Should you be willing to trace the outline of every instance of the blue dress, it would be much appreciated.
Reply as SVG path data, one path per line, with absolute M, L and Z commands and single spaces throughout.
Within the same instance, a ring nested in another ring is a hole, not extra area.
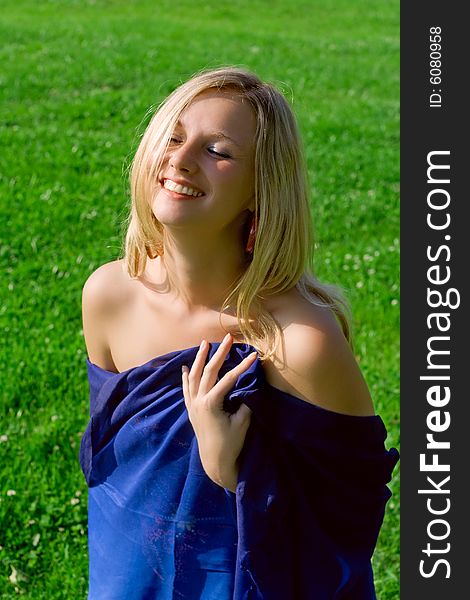
M 80 463 L 88 485 L 89 600 L 369 600 L 375 598 L 371 559 L 390 494 L 387 485 L 399 456 L 395 449 L 385 450 L 386 430 L 380 416 L 348 416 L 320 408 L 269 385 L 258 358 L 241 377 L 224 401 L 224 410 L 234 413 L 243 401 L 253 410 L 242 453 L 236 494 L 215 484 L 206 476 L 199 458 L 197 442 L 185 408 L 182 390 L 181 366 L 193 364 L 198 346 L 162 355 L 142 365 L 120 373 L 109 372 L 87 361 L 90 390 L 90 420 L 81 442 Z M 250 344 L 234 343 L 219 373 L 219 378 L 255 349 Z M 219 344 L 211 343 L 207 361 L 213 356 Z

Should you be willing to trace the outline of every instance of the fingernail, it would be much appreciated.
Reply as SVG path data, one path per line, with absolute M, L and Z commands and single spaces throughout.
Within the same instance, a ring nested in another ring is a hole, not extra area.
M 252 352 L 249 356 L 249 358 L 256 356 L 257 356 L 258 352 L 256 351 Z
M 227 333 L 223 340 L 224 342 L 229 340 L 231 336 L 231 334 L 229 333 Z
M 204 338 L 201 342 L 200 347 L 202 349 L 204 349 L 206 344 L 206 340 Z

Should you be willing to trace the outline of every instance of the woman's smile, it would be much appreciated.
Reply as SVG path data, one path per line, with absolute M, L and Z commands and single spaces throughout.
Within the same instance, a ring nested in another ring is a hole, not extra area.
M 171 196 L 179 198 L 180 197 L 187 199 L 204 196 L 203 192 L 196 189 L 185 182 L 177 182 L 172 179 L 163 179 L 163 188 L 170 193 Z

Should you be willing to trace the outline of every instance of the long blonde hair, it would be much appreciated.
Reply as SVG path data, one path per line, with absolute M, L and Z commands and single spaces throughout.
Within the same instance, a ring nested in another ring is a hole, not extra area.
M 348 306 L 338 287 L 320 283 L 314 275 L 313 264 L 314 245 L 312 220 L 308 198 L 306 169 L 299 132 L 293 112 L 284 96 L 274 86 L 263 82 L 253 73 L 237 67 L 223 67 L 200 72 L 173 91 L 155 112 L 140 142 L 131 166 L 131 205 L 125 240 L 124 257 L 129 275 L 134 278 L 142 275 L 148 257 L 153 258 L 164 253 L 162 224 L 155 218 L 151 208 L 151 199 L 171 136 L 180 115 L 196 96 L 202 92 L 211 89 L 235 91 L 250 103 L 255 113 L 257 124 L 255 139 L 255 215 L 257 223 L 256 237 L 251 260 L 247 262 L 247 268 L 232 288 L 221 308 L 220 318 L 229 307 L 234 308 L 242 338 L 259 349 L 259 357 L 263 360 L 273 355 L 282 331 L 278 323 L 264 307 L 262 301 L 265 297 L 283 293 L 296 286 L 302 296 L 313 304 L 329 307 L 335 314 L 347 339 L 351 342 Z

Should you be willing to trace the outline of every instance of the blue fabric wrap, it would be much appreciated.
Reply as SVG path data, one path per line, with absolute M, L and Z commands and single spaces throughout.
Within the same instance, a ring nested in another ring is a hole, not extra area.
M 240 377 L 224 401 L 224 410 L 235 413 L 242 401 L 252 409 L 251 422 L 240 458 L 239 480 L 235 494 L 213 483 L 203 470 L 194 433 L 186 411 L 182 390 L 181 365 L 192 366 L 198 346 L 163 355 L 122 373 L 111 373 L 87 361 L 90 390 L 90 420 L 81 442 L 80 463 L 89 487 L 88 502 L 89 530 L 89 600 L 369 600 L 375 598 L 371 558 L 384 515 L 385 506 L 391 494 L 387 485 L 399 456 L 395 448 L 385 449 L 386 430 L 380 416 L 351 416 L 325 410 L 269 385 L 258 358 Z M 219 378 L 255 349 L 250 344 L 234 343 L 219 373 Z M 207 361 L 213 356 L 219 344 L 211 343 Z

